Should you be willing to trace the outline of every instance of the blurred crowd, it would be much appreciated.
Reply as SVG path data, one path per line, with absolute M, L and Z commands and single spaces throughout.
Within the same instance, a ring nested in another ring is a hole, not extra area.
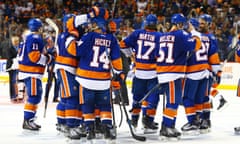
M 210 14 L 213 18 L 213 24 L 212 22 L 211 32 L 214 33 L 218 40 L 220 59 L 224 60 L 227 56 L 232 39 L 238 32 L 239 35 L 240 21 L 240 0 L 120 0 L 49 0 L 0 0 L 0 42 L 8 40 L 14 35 L 20 36 L 24 29 L 29 18 L 37 17 L 43 20 L 48 17 L 54 19 L 61 26 L 61 19 L 65 14 L 70 13 L 79 14 L 88 13 L 93 5 L 100 6 L 106 8 L 110 11 L 110 16 L 121 21 L 118 35 L 120 39 L 128 35 L 132 30 L 141 28 L 146 15 L 151 13 L 157 15 L 159 23 L 158 26 L 158 30 L 163 32 L 168 30 L 172 14 L 182 12 L 187 18 L 197 17 L 201 14 L 206 13 Z M 52 29 L 45 28 L 49 31 Z M 0 55 L 3 59 L 4 56 Z

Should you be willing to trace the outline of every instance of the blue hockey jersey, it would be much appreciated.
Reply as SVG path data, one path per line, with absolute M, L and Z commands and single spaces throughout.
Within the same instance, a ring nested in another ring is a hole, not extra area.
M 47 58 L 43 53 L 44 47 L 44 43 L 42 38 L 40 34 L 34 33 L 30 33 L 30 34 L 26 36 L 26 40 L 23 42 L 21 47 L 19 51 L 19 58 L 18 56 L 19 64 L 19 78 L 22 79 L 29 77 L 33 77 L 41 79 L 43 75 L 45 70 L 45 66 L 48 59 Z
M 105 90 L 110 88 L 111 70 L 112 68 L 116 74 L 122 72 L 122 61 L 120 55 L 120 50 L 117 39 L 115 38 L 113 34 L 102 34 L 94 32 L 90 32 L 82 36 L 82 38 L 78 41 L 78 45 L 76 50 L 71 52 L 73 54 L 74 52 L 76 56 L 79 57 L 79 61 L 77 70 L 76 75 L 76 79 L 83 87 L 94 90 Z
M 151 31 L 143 29 L 139 29 L 141 30 L 137 30 L 130 34 L 130 35 L 120 42 L 120 47 L 123 49 L 129 48 L 129 47 L 133 49 L 135 60 L 135 75 L 137 78 L 146 79 L 151 79 L 157 77 L 156 72 L 156 63 L 155 50 L 159 43 L 159 38 L 162 34 L 159 32 Z

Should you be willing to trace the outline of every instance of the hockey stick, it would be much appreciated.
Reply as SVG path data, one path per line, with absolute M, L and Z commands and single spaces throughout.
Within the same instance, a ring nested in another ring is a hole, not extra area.
M 57 55 L 58 53 L 58 48 L 57 41 L 59 33 L 59 29 L 55 22 L 51 19 L 50 18 L 46 18 L 45 21 L 47 24 L 48 24 L 54 29 L 55 33 L 55 40 L 54 45 L 56 49 Z
M 128 113 L 125 106 L 126 105 L 122 105 L 126 118 L 128 126 L 129 126 L 130 131 L 133 138 L 140 141 L 146 141 L 146 137 L 137 135 L 135 134 L 131 125 L 131 120 L 129 118 Z M 112 66 L 110 55 L 106 47 L 105 50 L 107 57 L 108 58 L 110 62 L 111 72 L 113 75 L 114 78 L 115 73 L 113 69 L 113 64 Z M 123 98 L 121 92 L 119 93 L 120 95 L 120 101 L 124 102 L 123 101 Z M 123 81 L 120 81 L 121 85 L 123 84 Z
M 47 82 L 46 87 L 44 98 L 45 105 L 44 106 L 44 119 L 46 116 L 47 107 L 48 105 L 49 93 L 51 89 L 52 85 L 52 83 L 54 75 L 53 76 L 54 72 L 53 74 L 54 65 L 53 63 L 51 70 L 48 72 L 48 78 Z
M 110 97 L 111 101 L 112 113 L 113 117 L 112 115 L 113 119 L 113 126 L 115 130 L 116 133 L 116 125 L 115 114 L 114 107 L 112 93 L 112 89 L 113 89 L 111 86 L 110 91 Z
M 45 103 L 44 108 L 44 118 L 46 117 L 46 113 L 48 104 L 49 94 L 52 84 L 53 77 L 54 75 L 53 76 L 54 72 L 53 74 L 54 69 L 54 65 L 53 63 L 51 70 L 49 71 L 47 84 L 46 84 L 47 86 L 45 91 L 44 100 Z M 55 37 L 54 46 L 58 54 L 58 52 L 57 42 L 59 31 L 58 27 L 54 22 L 54 21 L 49 18 L 47 18 L 46 17 L 45 22 L 48 24 L 54 29 L 55 33 Z
M 114 0 L 112 11 L 112 18 L 114 18 L 115 10 L 116 5 L 117 1 L 118 0 Z
M 135 134 L 131 125 L 131 120 L 129 118 L 128 113 L 126 109 L 125 105 L 122 105 L 126 118 L 130 131 L 133 138 L 140 141 L 146 141 L 146 137 L 144 136 L 140 136 Z M 120 92 L 120 97 L 121 101 L 123 101 L 123 97 Z

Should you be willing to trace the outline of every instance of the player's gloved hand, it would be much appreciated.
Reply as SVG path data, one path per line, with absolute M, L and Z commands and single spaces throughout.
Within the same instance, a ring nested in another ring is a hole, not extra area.
M 218 71 L 217 73 L 213 73 L 213 82 L 212 87 L 215 88 L 219 85 L 221 81 L 221 77 L 222 71 Z
M 120 89 L 121 88 L 121 84 L 123 83 L 125 78 L 125 74 L 123 73 L 119 73 L 121 74 L 114 74 L 113 79 L 112 77 L 111 85 L 112 85 L 114 89 Z
M 91 10 L 89 14 L 90 17 L 93 18 L 98 16 L 100 12 L 100 10 L 97 6 L 93 6 L 91 9 Z

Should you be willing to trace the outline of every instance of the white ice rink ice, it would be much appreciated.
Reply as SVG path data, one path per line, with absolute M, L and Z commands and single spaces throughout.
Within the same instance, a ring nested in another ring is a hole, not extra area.
M 23 115 L 23 104 L 11 104 L 9 100 L 8 91 L 8 84 L 0 84 L 1 95 L 0 96 L 0 112 L 1 116 L 0 121 L 0 144 L 14 144 L 12 143 L 21 144 L 62 144 L 73 143 L 73 141 L 70 141 L 63 136 L 58 134 L 55 127 L 56 121 L 56 116 L 55 111 L 56 103 L 52 103 L 52 97 L 49 98 L 49 103 L 46 118 L 43 118 L 43 108 L 44 106 L 43 101 L 39 106 L 37 117 L 37 122 L 42 125 L 41 131 L 37 133 L 27 133 L 22 129 Z M 132 138 L 124 116 L 123 122 L 121 127 L 117 129 L 117 135 L 116 144 L 154 144 L 169 143 L 192 144 L 227 144 L 225 143 L 234 144 L 239 144 L 240 139 L 240 135 L 236 135 L 234 132 L 234 127 L 240 126 L 240 98 L 236 96 L 236 91 L 226 91 L 220 90 L 220 91 L 228 102 L 228 107 L 221 111 L 213 110 L 211 117 L 212 119 L 212 128 L 211 133 L 198 136 L 194 137 L 186 138 L 182 137 L 179 141 L 161 141 L 159 138 L 159 133 L 151 135 L 147 135 L 146 134 L 147 138 L 146 142 L 141 142 L 137 141 Z M 179 130 L 186 122 L 186 117 L 182 106 L 179 108 L 176 126 Z M 156 122 L 161 123 L 162 111 L 162 101 L 161 101 L 158 108 L 157 113 Z M 115 106 L 116 120 L 117 126 L 120 120 L 120 116 L 119 107 Z M 216 109 L 217 101 L 213 99 L 213 103 Z M 74 143 L 87 143 L 82 141 L 74 141 Z M 106 141 L 101 140 L 96 143 L 106 143 Z M 127 106 L 127 110 L 131 109 Z M 141 125 L 141 121 L 139 121 L 139 125 Z M 129 97 L 131 100 L 131 95 Z

